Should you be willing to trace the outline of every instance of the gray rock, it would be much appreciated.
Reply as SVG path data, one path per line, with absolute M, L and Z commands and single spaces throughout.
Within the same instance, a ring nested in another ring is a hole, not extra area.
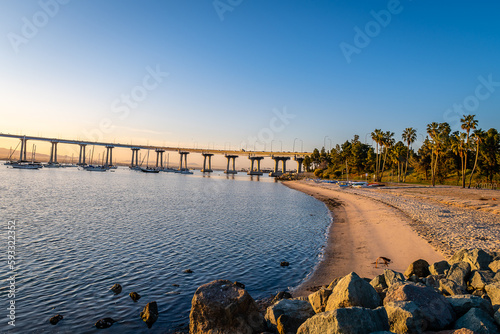
M 472 271 L 470 280 L 469 281 L 469 285 L 473 287 L 474 289 L 479 290 L 484 290 L 485 286 L 489 284 L 493 283 L 493 279 L 494 275 L 491 271 L 479 270 L 474 270 L 476 271 Z
M 151 328 L 153 324 L 158 320 L 159 314 L 157 304 L 154 300 L 153 302 L 148 303 L 140 314 L 140 316 L 143 320 L 147 324 L 148 328 Z
M 456 321 L 455 325 L 455 329 L 466 328 L 478 334 L 499 334 L 497 327 L 492 317 L 482 310 L 477 308 L 472 308 L 464 315 Z
M 248 292 L 227 280 L 216 280 L 201 286 L 197 289 L 193 297 L 189 323 L 190 333 L 195 333 L 199 334 L 206 333 L 231 334 L 234 333 L 251 334 L 255 332 L 262 332 L 265 328 L 265 322 L 263 316 L 259 313 L 258 308 L 255 302 Z
M 292 318 L 286 315 L 287 314 L 283 314 L 278 318 L 277 323 L 277 330 L 278 334 L 286 334 L 295 333 L 298 331 L 297 330 L 304 321 L 301 319 L 296 318 Z
M 470 264 L 472 270 L 487 270 L 489 265 L 493 261 L 493 257 L 489 254 L 481 249 L 476 248 L 471 250 L 463 249 L 454 254 L 450 261 L 450 265 L 459 262 L 466 262 Z
M 443 278 L 439 280 L 439 291 L 440 291 L 445 295 L 451 296 L 460 295 L 466 294 L 467 292 L 464 286 L 459 285 L 454 281 L 449 279 Z
M 320 313 L 325 311 L 325 308 L 327 304 L 328 299 L 330 296 L 332 292 L 332 290 L 328 289 L 321 289 L 313 293 L 308 296 L 308 299 L 315 313 Z
M 357 334 L 363 334 L 389 330 L 387 314 L 384 308 L 380 307 L 374 310 L 358 307 L 347 307 L 317 314 L 302 324 L 298 329 L 297 334 L 320 334 L 334 333 Z
M 309 318 L 313 316 L 315 313 L 311 305 L 308 301 L 288 299 L 283 299 L 273 305 L 268 307 L 266 313 L 265 318 L 270 329 L 277 330 L 278 320 L 282 315 L 286 315 L 286 324 L 298 324 L 294 331 L 296 331 L 300 324 L 301 324 Z M 284 319 L 281 320 L 284 322 Z
M 291 299 L 292 297 L 292 296 L 289 292 L 285 291 L 279 291 L 274 297 L 271 302 L 271 304 L 274 304 L 280 300 L 285 299 Z
M 446 278 L 453 281 L 457 284 L 463 287 L 464 290 L 466 290 L 466 283 L 471 272 L 471 267 L 469 263 L 461 261 L 462 262 L 459 262 L 453 263 L 448 271 Z
M 443 261 L 436 262 L 429 267 L 429 270 L 432 275 L 446 275 L 446 273 L 450 268 L 450 266 L 448 262 L 443 260 Z
M 425 331 L 427 327 L 427 322 L 419 308 L 418 305 L 410 301 L 399 301 L 395 302 L 391 302 L 384 305 L 389 319 L 390 330 L 399 334 L 402 333 L 421 333 Z
M 429 287 L 433 288 L 437 290 L 439 289 L 439 280 L 443 277 L 436 275 L 430 275 L 425 278 L 425 285 Z
M 404 272 L 404 276 L 408 278 L 409 278 L 413 275 L 417 276 L 418 277 L 426 277 L 431 274 L 430 273 L 429 268 L 429 263 L 423 259 L 419 259 L 410 264 L 406 271 Z
M 395 284 L 400 283 L 404 283 L 406 280 L 403 274 L 394 271 L 389 269 L 385 269 L 384 272 L 385 281 L 388 287 L 390 287 Z
M 376 276 L 370 281 L 370 285 L 372 285 L 377 291 L 381 291 L 387 288 L 389 288 L 388 287 L 385 280 L 385 275 L 383 274 Z
M 384 301 L 384 306 L 391 302 L 404 301 L 412 301 L 417 305 L 427 323 L 429 330 L 440 330 L 451 324 L 455 318 L 455 314 L 450 303 L 448 302 L 446 298 L 431 288 L 411 283 L 408 283 L 390 288 Z
M 498 326 L 499 325 L 500 327 L 500 309 L 498 309 L 494 314 L 494 319 Z
M 327 305 L 324 311 L 331 311 L 340 308 L 358 306 L 368 308 L 375 308 L 381 305 L 381 300 L 375 289 L 367 282 L 363 279 L 359 277 L 356 273 L 352 272 L 341 279 L 333 290 L 331 295 L 328 299 Z
M 492 305 L 500 305 L 500 281 L 499 283 L 498 281 L 493 283 L 485 286 L 485 290 L 489 297 L 491 301 Z
M 500 260 L 496 260 L 492 262 L 489 265 L 489 269 L 495 273 L 497 273 L 500 269 Z
M 493 314 L 493 309 L 491 304 L 489 301 L 477 296 L 469 295 L 462 295 L 460 296 L 452 296 L 447 298 L 457 316 L 460 317 L 466 314 L 469 310 L 473 308 L 477 308 L 481 309 L 490 315 Z

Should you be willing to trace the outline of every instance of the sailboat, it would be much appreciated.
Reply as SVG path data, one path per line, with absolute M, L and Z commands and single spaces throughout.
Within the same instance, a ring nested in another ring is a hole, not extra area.
M 33 145 L 32 152 L 32 158 L 31 162 L 26 162 L 20 161 L 16 163 L 11 164 L 12 168 L 21 169 L 28 169 L 37 170 L 43 167 L 41 163 L 37 162 L 35 162 L 36 147 L 34 143 Z
M 155 168 L 150 168 L 149 165 L 149 149 L 148 151 L 147 160 L 147 164 L 146 168 L 141 167 L 141 171 L 147 173 L 159 173 L 160 170 Z
M 169 153 L 167 153 L 167 157 L 166 168 L 163 169 L 164 172 L 177 172 L 177 170 L 173 168 L 170 168 L 169 165 Z
M 106 166 L 102 165 L 92 165 L 93 161 L 94 147 L 92 149 L 92 153 L 91 158 L 90 160 L 91 164 L 84 167 L 83 168 L 88 171 L 95 171 L 104 172 L 108 170 L 108 169 Z

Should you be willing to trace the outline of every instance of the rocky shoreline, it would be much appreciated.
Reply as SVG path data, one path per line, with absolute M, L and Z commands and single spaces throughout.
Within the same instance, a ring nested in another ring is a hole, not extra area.
M 213 281 L 198 288 L 193 298 L 190 316 L 190 334 L 280 333 L 316 334 L 345 333 L 354 334 L 379 333 L 500 333 L 500 252 L 489 252 L 476 248 L 461 250 L 453 255 L 450 260 L 432 263 L 419 259 L 410 264 L 403 274 L 386 268 L 383 273 L 372 278 L 361 278 L 354 271 L 342 277 L 333 278 L 330 284 L 305 297 L 293 298 L 290 294 L 281 293 L 263 313 L 259 312 L 258 305 L 240 283 L 223 280 Z

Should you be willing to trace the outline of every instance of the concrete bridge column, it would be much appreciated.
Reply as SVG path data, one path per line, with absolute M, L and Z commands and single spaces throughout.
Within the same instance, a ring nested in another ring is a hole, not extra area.
M 299 157 L 295 156 L 294 159 L 297 163 L 298 164 L 297 169 L 297 173 L 302 173 L 302 169 L 304 158 L 305 157 Z
M 179 151 L 180 157 L 179 171 L 189 170 L 188 169 L 187 156 L 189 153 L 190 152 L 185 152 Z M 183 159 L 184 161 L 184 167 L 183 164 Z
M 227 155 L 226 153 L 225 157 L 227 158 L 227 167 L 225 171 L 226 174 L 237 174 L 237 171 L 235 165 L 235 159 L 239 156 L 235 155 Z M 232 158 L 232 169 L 230 169 L 230 162 Z
M 50 156 L 49 163 L 50 164 L 57 164 L 57 142 L 53 141 L 52 140 L 51 145 L 52 143 Z
M 105 166 L 107 167 L 112 166 L 112 148 L 113 150 L 114 146 L 106 146 L 106 153 Z
M 131 163 L 130 167 L 137 167 L 139 165 L 138 162 L 138 154 L 140 149 L 138 148 L 132 148 L 132 154 Z M 135 159 L 135 163 L 134 161 Z
M 202 153 L 202 154 L 204 157 L 203 167 L 202 172 L 206 172 L 208 173 L 213 172 L 211 165 L 211 157 L 215 154 L 207 153 Z M 207 167 L 207 157 L 208 159 L 208 170 Z
M 85 158 L 86 160 L 86 144 L 79 144 L 80 146 L 79 160 L 78 165 L 82 166 L 86 165 Z
M 290 159 L 290 157 L 271 156 L 273 157 L 271 158 L 275 160 L 275 168 L 274 172 L 270 173 L 269 176 L 274 177 L 280 176 L 285 173 L 286 173 L 286 161 Z M 282 163 L 282 170 L 280 173 L 279 168 L 279 164 L 280 160 Z
M 20 158 L 20 161 L 28 161 L 26 160 L 27 150 L 27 139 L 25 138 L 21 138 Z
M 263 158 L 264 160 L 264 157 L 259 157 L 249 156 L 249 158 L 251 161 L 251 167 L 247 174 L 250 175 L 263 175 L 263 174 L 260 169 L 260 163 Z M 257 161 L 257 169 L 255 169 L 255 161 Z
M 156 161 L 156 166 L 157 168 L 160 167 L 163 169 L 163 153 L 166 151 L 162 149 L 157 149 L 155 150 L 157 154 Z

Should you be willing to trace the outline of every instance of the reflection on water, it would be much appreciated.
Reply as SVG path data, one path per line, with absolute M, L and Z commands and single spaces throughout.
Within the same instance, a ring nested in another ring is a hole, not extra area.
M 311 197 L 290 189 L 265 176 L 227 175 L 222 173 L 185 175 L 169 173 L 151 174 L 135 172 L 120 168 L 114 172 L 96 173 L 71 169 L 15 170 L 0 166 L 1 188 L 2 253 L 7 251 L 7 221 L 17 219 L 16 244 L 17 268 L 16 275 L 16 326 L 13 332 L 25 333 L 29 331 L 95 332 L 94 323 L 102 317 L 111 317 L 118 321 L 107 331 L 113 333 L 134 333 L 148 330 L 138 314 L 149 301 L 157 301 L 160 317 L 148 333 L 164 333 L 188 323 L 190 302 L 196 287 L 215 279 L 226 279 L 243 282 L 252 296 L 257 299 L 298 284 L 316 265 L 330 219 L 324 205 Z M 5 263 L 1 273 L 1 309 L 5 310 L 0 327 L 1 333 L 11 329 L 6 320 L 8 302 L 8 270 Z M 48 319 L 58 313 L 65 317 L 57 326 L 50 325 Z M 123 292 L 115 296 L 109 289 L 115 282 L 123 285 Z M 143 297 L 135 304 L 127 294 L 137 291 Z M 280 261 L 290 261 L 290 267 L 280 267 Z M 184 269 L 192 269 L 192 274 L 183 273 Z

